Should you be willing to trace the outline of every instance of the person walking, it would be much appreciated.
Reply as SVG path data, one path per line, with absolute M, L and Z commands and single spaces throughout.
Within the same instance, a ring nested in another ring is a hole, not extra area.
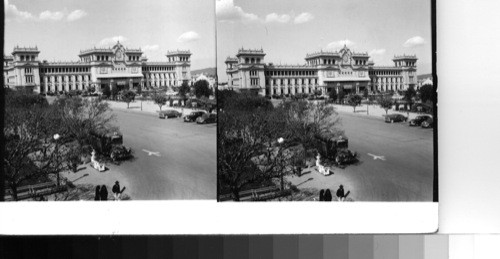
M 344 201 L 345 199 L 345 194 L 344 190 L 343 185 L 340 185 L 336 193 L 336 195 L 338 199 L 338 201 Z
M 100 187 L 101 186 L 97 185 L 95 191 L 95 196 L 94 200 L 96 201 L 100 201 L 101 197 L 100 199 Z
M 100 195 L 101 201 L 107 201 L 108 199 L 108 194 L 107 187 L 104 185 L 103 184 L 100 190 Z
M 121 192 L 120 188 L 119 181 L 116 181 L 114 187 L 113 185 L 112 190 L 114 197 L 115 201 L 116 201 L 120 200 L 120 196 Z
M 319 201 L 324 201 L 324 191 L 325 190 L 321 189 L 319 195 Z
M 330 190 L 328 189 L 326 189 L 324 196 L 324 200 L 326 201 L 330 201 L 328 202 L 332 201 L 332 195 Z

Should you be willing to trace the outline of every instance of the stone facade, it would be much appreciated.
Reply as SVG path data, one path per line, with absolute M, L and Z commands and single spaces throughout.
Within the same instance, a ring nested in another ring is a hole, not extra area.
M 53 62 L 41 61 L 37 58 L 40 52 L 37 47 L 15 47 L 11 56 L 4 56 L 4 87 L 13 88 L 29 88 L 36 92 L 42 93 L 60 91 L 83 90 L 93 87 L 98 91 L 105 87 L 123 89 L 132 89 L 140 87 L 173 87 L 180 86 L 184 81 L 189 82 L 190 78 L 190 51 L 168 51 L 166 55 L 168 61 L 162 62 L 149 62 L 140 49 L 128 49 L 118 42 L 111 48 L 94 48 L 79 52 L 79 61 L 65 62 Z
M 380 92 L 405 90 L 417 83 L 416 68 L 417 57 L 406 55 L 393 57 L 394 66 L 390 67 L 375 66 L 367 53 L 355 53 L 345 46 L 339 51 L 323 51 L 307 54 L 305 65 L 276 65 L 272 63 L 264 63 L 265 52 L 261 49 L 257 50 L 239 49 L 235 58 L 229 57 L 225 60 L 228 79 L 228 84 L 227 88 L 239 91 L 249 91 L 268 96 L 286 94 L 291 95 L 304 93 L 308 94 L 319 92 L 325 95 L 334 90 L 338 92 L 342 89 L 345 93 L 362 93 L 366 88 L 370 92 Z

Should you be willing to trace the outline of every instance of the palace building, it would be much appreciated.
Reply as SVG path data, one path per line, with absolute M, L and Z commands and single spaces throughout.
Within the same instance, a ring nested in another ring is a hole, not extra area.
M 362 93 L 366 88 L 370 92 L 379 92 L 405 90 L 411 86 L 415 87 L 417 82 L 416 69 L 417 56 L 411 55 L 396 56 L 393 58 L 394 66 L 375 66 L 368 53 L 361 53 L 353 52 L 345 46 L 339 51 L 323 51 L 307 54 L 304 65 L 277 65 L 272 63 L 264 64 L 264 50 L 239 49 L 235 57 L 228 57 L 225 62 L 228 79 L 228 88 L 239 91 L 250 91 L 265 96 L 287 94 L 291 95 L 303 93 L 308 94 L 319 91 L 323 94 L 327 94 L 334 89 L 337 93 L 342 90 L 346 93 Z
M 40 61 L 38 57 L 40 52 L 37 47 L 15 47 L 11 56 L 4 56 L 4 87 L 13 88 L 28 88 L 40 93 L 77 90 L 83 90 L 94 88 L 99 91 L 105 87 L 121 89 L 132 89 L 140 87 L 173 87 L 180 86 L 184 81 L 188 82 L 191 78 L 190 71 L 190 60 L 191 52 L 182 50 L 168 51 L 166 55 L 167 60 L 162 62 L 149 62 L 140 49 L 128 49 L 118 42 L 115 46 L 108 48 L 96 48 L 80 51 L 79 60 L 70 62 L 56 62 Z

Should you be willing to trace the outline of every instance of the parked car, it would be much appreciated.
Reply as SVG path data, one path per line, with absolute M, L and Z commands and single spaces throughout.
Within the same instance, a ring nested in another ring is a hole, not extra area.
M 217 115 L 212 113 L 210 114 L 206 113 L 196 119 L 196 123 L 200 124 L 215 123 L 216 123 L 217 119 Z
M 123 135 L 117 132 L 100 133 L 92 132 L 90 140 L 90 147 L 94 150 L 99 154 L 104 156 L 108 156 L 114 161 L 127 159 L 132 157 L 131 148 L 123 146 Z
M 431 116 L 430 118 L 423 122 L 422 121 L 421 127 L 424 128 L 432 128 L 433 126 L 433 119 Z
M 112 147 L 111 151 L 110 156 L 113 161 L 124 160 L 132 157 L 131 148 L 123 146 L 124 145 L 116 145 Z
M 390 114 L 385 116 L 385 122 L 389 123 L 398 122 L 405 122 L 407 121 L 407 117 L 401 114 Z
M 201 116 L 207 112 L 201 111 L 194 111 L 192 112 L 188 115 L 184 116 L 184 122 L 193 122 L 197 120 L 197 118 Z
M 180 116 L 183 115 L 179 112 L 175 110 L 166 110 L 164 111 L 160 111 L 159 114 L 159 118 L 163 119 L 168 118 L 182 117 Z
M 420 115 L 415 118 L 409 121 L 409 126 L 421 126 L 422 123 L 427 120 L 431 118 L 433 118 L 429 115 Z

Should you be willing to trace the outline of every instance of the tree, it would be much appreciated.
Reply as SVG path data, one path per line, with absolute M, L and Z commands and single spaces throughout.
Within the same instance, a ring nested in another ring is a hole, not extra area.
M 235 110 L 248 112 L 252 112 L 258 110 L 272 110 L 273 106 L 272 102 L 267 98 L 249 93 L 236 93 L 226 92 L 230 95 L 223 100 L 223 107 L 229 110 Z
M 335 89 L 332 89 L 329 93 L 330 100 L 333 102 L 336 102 L 337 101 L 337 97 L 338 97 L 337 93 Z
M 213 93 L 209 86 L 209 82 L 205 80 L 199 80 L 194 83 L 194 93 L 196 97 L 196 98 L 200 98 L 203 96 L 208 97 L 213 94 Z
M 409 104 L 409 109 L 411 109 L 413 103 L 413 99 L 416 95 L 416 92 L 413 85 L 410 85 L 408 89 L 405 91 L 404 96 L 405 101 Z
M 369 91 L 368 88 L 365 88 L 363 91 L 363 98 L 368 99 L 369 95 Z
M 119 94 L 119 91 L 116 85 L 113 87 L 112 87 L 110 91 L 111 91 L 111 98 L 114 100 L 116 100 Z
M 421 99 L 423 103 L 426 103 L 428 101 L 434 102 L 436 94 L 434 90 L 434 89 L 433 85 L 427 84 L 425 85 L 423 85 L 420 89 L 420 99 Z
M 185 80 L 180 87 L 178 91 L 179 95 L 184 101 L 186 100 L 189 93 L 190 93 L 191 89 L 187 82 Z
M 79 162 L 83 153 L 83 145 L 88 144 L 89 132 L 107 127 L 113 116 L 106 113 L 109 109 L 109 104 L 102 102 L 95 98 L 91 99 L 83 99 L 79 97 L 60 97 L 51 105 L 45 102 L 38 102 L 38 96 L 20 96 L 16 93 L 8 96 L 6 106 L 6 117 L 4 130 L 5 144 L 4 171 L 8 185 L 12 191 L 13 198 L 17 201 L 17 188 L 24 184 L 35 183 L 39 180 L 47 181 L 49 175 L 56 175 L 59 183 L 59 171 L 66 169 L 74 169 Z M 61 138 L 54 138 L 57 134 Z
M 225 109 L 226 103 L 228 103 L 232 100 L 229 100 L 234 96 L 239 94 L 232 90 L 225 90 L 227 89 L 218 91 L 217 97 L 218 109 L 223 110 Z
M 111 95 L 111 91 L 109 85 L 105 85 L 102 89 L 102 94 L 105 98 L 109 98 Z
M 157 104 L 159 107 L 161 112 L 162 105 L 163 106 L 165 105 L 167 101 L 167 96 L 160 92 L 154 92 L 152 97 L 155 104 Z
M 356 94 L 353 94 L 348 96 L 348 104 L 352 106 L 353 108 L 353 112 L 355 112 L 355 108 L 361 104 L 362 98 L 362 97 Z
M 121 100 L 127 103 L 127 110 L 129 107 L 130 102 L 134 101 L 135 97 L 136 94 L 132 91 L 130 90 L 126 90 L 121 92 Z
M 385 109 L 386 113 L 387 116 L 388 110 L 392 108 L 393 102 L 391 98 L 387 96 L 388 97 L 382 97 L 379 103 L 381 108 Z
M 343 89 L 344 88 L 339 88 L 338 91 L 339 89 L 338 95 L 338 99 L 339 103 L 343 103 L 343 99 L 345 98 L 345 93 Z

